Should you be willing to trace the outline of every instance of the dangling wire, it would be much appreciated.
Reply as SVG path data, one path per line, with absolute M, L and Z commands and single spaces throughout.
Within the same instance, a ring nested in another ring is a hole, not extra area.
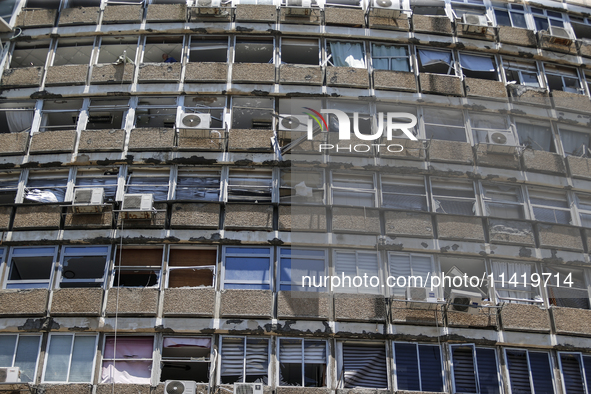
M 114 330 L 113 353 L 113 362 L 112 366 L 113 370 L 111 378 L 112 382 L 112 394 L 115 394 L 115 381 L 116 359 L 117 336 L 118 324 L 119 295 L 120 290 L 120 286 L 121 272 L 117 270 L 116 263 L 114 269 L 117 276 L 117 281 L 116 304 L 115 319 Z M 119 255 L 118 261 L 120 267 L 122 264 L 122 243 L 123 237 L 124 219 L 121 214 L 121 221 L 120 240 L 118 253 Z

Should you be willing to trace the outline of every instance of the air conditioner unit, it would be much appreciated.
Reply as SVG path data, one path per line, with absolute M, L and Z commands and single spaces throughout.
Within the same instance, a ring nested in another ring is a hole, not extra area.
M 566 46 L 570 46 L 571 45 L 573 41 L 570 37 L 568 38 L 560 36 L 556 36 L 552 35 L 554 36 L 550 36 L 549 41 L 550 43 L 560 45 Z
M 312 4 L 311 0 L 287 0 L 286 3 L 287 8 L 285 9 L 286 15 L 298 17 L 305 17 L 310 15 L 312 10 L 311 11 Z
M 212 7 L 217 8 L 221 7 L 221 0 L 197 0 L 197 4 L 195 4 L 199 7 Z
M 514 147 L 517 145 L 514 137 L 511 133 L 496 131 L 487 131 L 487 151 L 495 153 L 500 153 L 513 154 L 515 150 Z
M 279 117 L 279 131 L 301 131 L 306 132 L 309 118 L 307 115 L 300 115 L 281 114 Z
M 183 113 L 179 126 L 176 128 L 183 129 L 207 129 L 211 127 L 211 114 L 195 113 Z
M 196 394 L 196 382 L 194 381 L 167 380 L 164 386 L 164 390 L 165 394 Z
M 263 384 L 261 383 L 234 383 L 234 387 L 233 394 L 263 394 Z
M 423 287 L 413 287 L 409 286 L 406 291 L 407 299 L 407 304 L 409 308 L 416 309 L 435 309 L 437 305 L 437 300 L 434 289 L 432 292 L 429 288 Z M 421 301 L 419 302 L 412 302 L 414 301 Z
M 153 194 L 125 194 L 124 197 L 121 210 L 122 210 L 125 219 L 151 219 L 153 212 Z
M 20 368 L 16 367 L 9 367 L 7 368 L 0 368 L 0 383 L 16 383 L 20 382 Z
M 469 14 L 464 14 L 462 17 L 463 23 L 468 25 L 483 26 L 488 26 L 487 16 L 483 15 Z
M 452 288 L 449 299 L 450 304 L 450 310 L 456 312 L 462 312 L 472 314 L 478 314 L 478 306 L 480 306 L 482 297 L 480 293 L 469 291 L 453 289 Z
M 399 0 L 373 0 L 373 6 L 374 12 L 379 16 L 383 15 L 389 17 L 396 18 L 400 16 L 401 10 L 400 4 Z
M 215 16 L 221 14 L 221 0 L 197 0 L 196 7 L 191 9 L 191 17 L 206 16 Z
M 76 189 L 74 193 L 74 198 L 72 203 L 75 213 L 101 213 L 103 209 L 104 193 L 104 188 L 83 188 L 81 189 Z

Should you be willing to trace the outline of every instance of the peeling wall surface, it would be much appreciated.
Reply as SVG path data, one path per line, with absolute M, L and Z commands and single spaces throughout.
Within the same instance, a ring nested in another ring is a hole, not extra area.
M 178 380 L 187 383 L 191 394 L 233 393 L 235 382 L 262 384 L 262 394 L 517 393 L 519 387 L 551 387 L 547 394 L 591 393 L 591 46 L 577 24 L 591 25 L 591 5 L 578 1 L 526 5 L 528 29 L 501 25 L 500 11 L 487 1 L 487 25 L 473 25 L 461 16 L 462 5 L 448 0 L 442 9 L 411 0 L 411 9 L 321 2 L 298 6 L 292 2 L 245 1 L 241 4 L 207 1 L 62 1 L 56 10 L 51 3 L 20 0 L 1 28 L 0 115 L 0 392 L 44 394 L 169 394 Z M 563 16 L 569 39 L 555 31 L 536 31 L 530 5 Z M 20 367 L 21 381 L 2 383 L 4 368 Z M 435 277 L 450 281 L 432 287 Z

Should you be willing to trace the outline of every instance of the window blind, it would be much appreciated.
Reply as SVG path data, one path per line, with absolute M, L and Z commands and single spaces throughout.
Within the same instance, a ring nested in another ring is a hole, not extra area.
M 370 388 L 388 388 L 386 356 L 384 345 L 378 346 L 357 345 L 344 343 L 343 346 L 343 365 L 342 374 L 345 388 L 363 387 Z
M 566 394 L 585 394 L 585 391 L 583 379 L 581 372 L 580 355 L 570 354 L 560 354 L 564 385 L 566 390 Z

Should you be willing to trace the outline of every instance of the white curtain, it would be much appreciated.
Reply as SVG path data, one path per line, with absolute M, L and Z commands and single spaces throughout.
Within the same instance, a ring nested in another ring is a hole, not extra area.
M 495 68 L 491 57 L 487 57 L 468 55 L 462 54 L 460 58 L 460 63 L 462 68 L 473 71 L 490 72 L 494 72 Z
M 382 45 L 373 45 L 373 54 L 374 60 L 373 65 L 375 69 L 398 71 L 409 71 L 408 56 L 405 48 L 401 47 Z M 391 65 L 389 64 L 389 60 L 391 61 Z
M 526 263 L 506 262 L 493 262 L 493 273 L 495 280 L 495 287 L 498 289 L 497 292 L 500 297 L 507 298 L 512 298 L 526 300 L 532 300 L 534 296 L 530 285 L 523 286 L 523 276 L 525 273 L 526 283 L 529 283 L 531 276 L 531 265 Z M 503 274 L 505 279 L 503 288 L 500 279 Z M 510 281 L 514 274 L 517 274 L 511 284 L 507 283 Z M 517 283 L 515 286 L 515 280 Z
M 521 145 L 526 145 L 535 150 L 551 151 L 552 142 L 552 134 L 549 127 L 523 123 L 517 123 L 517 131 Z
M 590 141 L 590 134 L 568 130 L 561 130 L 561 138 L 566 155 L 582 156 L 589 157 Z
M 362 43 L 336 42 L 330 42 L 330 49 L 334 66 L 342 67 L 365 68 L 365 59 Z
M 440 51 L 424 50 L 420 49 L 419 52 L 420 59 L 423 66 L 433 65 L 438 63 L 451 64 L 452 59 L 451 52 L 444 51 Z
M 5 111 L 8 127 L 10 132 L 19 132 L 24 131 L 31 128 L 34 115 L 34 111 L 22 110 L 17 111 Z

